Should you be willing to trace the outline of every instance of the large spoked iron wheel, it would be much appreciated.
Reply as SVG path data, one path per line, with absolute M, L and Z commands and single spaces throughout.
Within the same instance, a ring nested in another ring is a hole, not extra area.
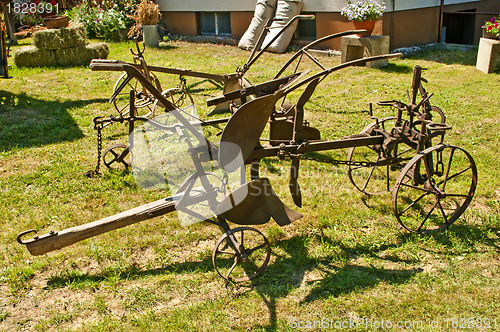
M 124 116 L 128 115 L 130 108 L 130 92 L 132 89 L 135 93 L 135 100 L 136 116 L 142 116 L 147 117 L 151 115 L 153 109 L 153 105 L 155 98 L 151 95 L 143 87 L 141 83 L 134 78 L 124 87 L 112 102 L 118 112 Z M 127 73 L 123 73 L 117 80 L 113 89 L 113 94 L 123 82 L 127 76 Z
M 228 281 L 239 282 L 251 280 L 261 274 L 266 268 L 270 260 L 271 250 L 268 240 L 259 230 L 249 227 L 239 227 L 231 230 L 220 237 L 216 243 L 212 256 L 212 260 L 214 267 L 220 276 Z M 230 242 L 230 237 L 234 237 L 234 241 L 237 246 L 236 250 Z
M 160 93 L 178 109 L 183 110 L 184 114 L 182 115 L 188 115 L 188 120 L 191 120 L 194 115 L 194 106 L 191 110 L 188 106 L 194 105 L 194 100 L 192 96 L 185 90 L 178 88 L 171 88 L 163 91 Z M 161 114 L 162 110 L 166 107 L 159 102 L 160 101 L 156 99 L 152 107 L 152 118 Z
M 394 214 L 401 225 L 410 232 L 425 233 L 445 229 L 459 218 L 467 208 L 474 195 L 477 183 L 477 171 L 475 163 L 470 154 L 463 149 L 452 145 L 444 145 L 440 144 L 429 148 L 418 154 L 405 166 L 398 178 L 394 188 L 392 200 Z
M 361 146 L 348 149 L 347 158 L 348 162 L 368 162 L 372 165 L 355 165 L 348 164 L 348 177 L 352 184 L 361 192 L 368 195 L 379 195 L 387 193 L 393 186 L 396 181 L 399 172 L 406 164 L 414 150 L 406 145 L 397 145 L 392 152 L 392 156 L 388 158 L 384 157 L 380 147 L 378 146 Z M 379 119 L 378 124 L 381 129 L 390 132 L 395 125 L 396 117 L 388 117 Z M 373 131 L 376 126 L 375 121 L 364 128 L 359 134 L 369 136 L 369 133 Z

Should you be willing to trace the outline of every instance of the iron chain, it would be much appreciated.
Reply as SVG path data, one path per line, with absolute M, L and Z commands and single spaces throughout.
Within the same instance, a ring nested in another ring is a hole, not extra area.
M 103 124 L 102 122 L 98 122 L 99 117 L 93 119 L 95 124 L 94 129 L 97 130 L 97 160 L 95 169 L 87 172 L 85 175 L 88 177 L 91 177 L 97 175 L 102 174 L 100 170 L 100 166 L 102 151 L 102 134 Z
M 314 161 L 322 163 L 326 163 L 338 165 L 358 166 L 365 167 L 372 167 L 376 165 L 376 163 L 370 162 L 360 161 L 344 160 L 340 160 L 328 158 L 323 156 L 319 157 L 308 156 L 306 155 L 301 155 L 300 158 L 304 160 Z

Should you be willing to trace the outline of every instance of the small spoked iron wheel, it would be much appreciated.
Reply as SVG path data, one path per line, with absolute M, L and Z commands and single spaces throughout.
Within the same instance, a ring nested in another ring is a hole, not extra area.
M 347 158 L 348 162 L 371 162 L 371 166 L 348 164 L 348 177 L 352 184 L 361 192 L 368 195 L 379 195 L 387 193 L 393 186 L 401 169 L 406 165 L 407 161 L 401 161 L 401 158 L 409 160 L 414 151 L 413 149 L 403 144 L 394 147 L 393 152 L 393 158 L 384 158 L 380 147 L 374 146 L 359 146 L 348 149 Z M 387 117 L 379 119 L 378 124 L 381 129 L 390 132 L 395 125 L 396 117 Z M 364 134 L 368 137 L 375 127 L 377 122 L 373 122 L 364 128 L 360 133 L 360 136 Z
M 237 282 L 247 281 L 252 279 L 261 274 L 266 268 L 270 260 L 271 250 L 268 240 L 259 230 L 249 227 L 239 227 L 231 230 L 222 235 L 216 243 L 212 256 L 212 260 L 214 267 L 220 276 L 228 281 Z
M 472 200 L 477 184 L 477 171 L 475 163 L 470 154 L 463 149 L 456 146 L 440 144 L 429 148 L 416 155 L 405 167 L 401 172 L 395 184 L 392 200 L 394 214 L 401 225 L 411 232 L 424 233 L 445 229 L 460 217 Z
M 128 169 L 131 165 L 131 156 L 129 152 L 129 148 L 128 145 L 118 143 L 111 145 L 104 150 L 102 158 L 104 165 L 110 169 L 118 170 L 121 169 Z
M 118 112 L 124 116 L 128 115 L 130 108 L 130 91 L 134 89 L 135 95 L 135 100 L 136 116 L 140 116 L 149 117 L 151 114 L 153 109 L 153 105 L 155 98 L 149 94 L 148 90 L 145 90 L 141 83 L 137 80 L 134 77 L 127 85 L 116 97 L 113 101 L 113 104 Z M 117 80 L 113 89 L 113 93 L 117 90 L 119 86 L 123 83 L 127 76 L 127 73 L 123 73 Z

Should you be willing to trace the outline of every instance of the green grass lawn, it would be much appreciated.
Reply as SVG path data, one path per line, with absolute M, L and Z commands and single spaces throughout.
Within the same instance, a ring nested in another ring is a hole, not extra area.
M 87 178 L 83 174 L 96 166 L 96 138 L 92 118 L 117 113 L 108 101 L 119 72 L 93 72 L 87 68 L 10 68 L 11 79 L 0 80 L 0 252 L 0 331 L 33 330 L 133 331 L 138 330 L 188 331 L 279 331 L 332 329 L 339 327 L 360 331 L 400 329 L 445 330 L 476 327 L 486 331 L 500 329 L 500 257 L 500 165 L 498 161 L 500 121 L 500 71 L 487 75 L 475 69 L 476 51 L 430 50 L 392 61 L 382 70 L 353 67 L 334 73 L 321 82 L 306 107 L 306 119 L 328 140 L 358 133 L 372 121 L 367 111 L 370 102 L 395 99 L 406 101 L 406 90 L 411 88 L 412 68 L 417 64 L 425 68 L 426 89 L 434 94 L 430 102 L 443 110 L 451 129 L 445 142 L 465 148 L 475 159 L 479 176 L 476 194 L 468 210 L 446 231 L 429 235 L 411 234 L 401 229 L 392 213 L 391 195 L 364 196 L 349 182 L 345 166 L 303 161 L 299 180 L 303 194 L 302 219 L 280 229 L 274 222 L 258 227 L 270 239 L 273 255 L 267 271 L 253 281 L 227 285 L 212 267 L 211 253 L 220 232 L 216 227 L 202 223 L 182 228 L 173 213 L 89 239 L 67 248 L 35 257 L 15 241 L 17 233 L 34 228 L 41 234 L 90 222 L 166 196 L 164 192 L 140 189 L 131 173 L 105 170 L 102 176 Z M 145 56 L 150 65 L 183 68 L 218 74 L 232 73 L 247 60 L 249 53 L 230 46 L 176 42 L 166 42 L 158 49 L 147 49 Z M 287 187 L 290 162 L 267 158 L 261 165 L 262 176 L 269 177 L 275 191 L 288 206 L 294 206 Z M 255 84 L 270 79 L 292 54 L 266 54 L 249 70 L 247 78 Z M 202 116 L 210 111 L 205 100 L 221 93 L 220 86 L 204 80 L 186 78 L 198 111 Z M 103 146 L 127 142 L 127 128 L 121 123 L 103 130 Z M 129 43 L 111 43 L 109 59 L 132 61 Z M 163 88 L 175 87 L 180 81 L 177 76 L 158 75 Z M 319 56 L 327 68 L 340 63 L 340 58 Z M 373 107 L 377 117 L 395 115 L 388 108 Z M 344 149 L 325 153 L 336 159 L 346 159 Z

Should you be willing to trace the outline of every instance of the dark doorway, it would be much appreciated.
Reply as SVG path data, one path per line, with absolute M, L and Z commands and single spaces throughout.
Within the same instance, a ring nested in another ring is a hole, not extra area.
M 463 14 L 445 13 L 443 16 L 443 27 L 446 27 L 446 34 L 445 41 L 446 43 L 463 44 L 471 45 L 474 44 L 474 35 L 475 23 L 476 15 L 472 14 Z M 467 10 L 462 12 L 474 12 L 477 10 L 473 9 L 474 10 Z

